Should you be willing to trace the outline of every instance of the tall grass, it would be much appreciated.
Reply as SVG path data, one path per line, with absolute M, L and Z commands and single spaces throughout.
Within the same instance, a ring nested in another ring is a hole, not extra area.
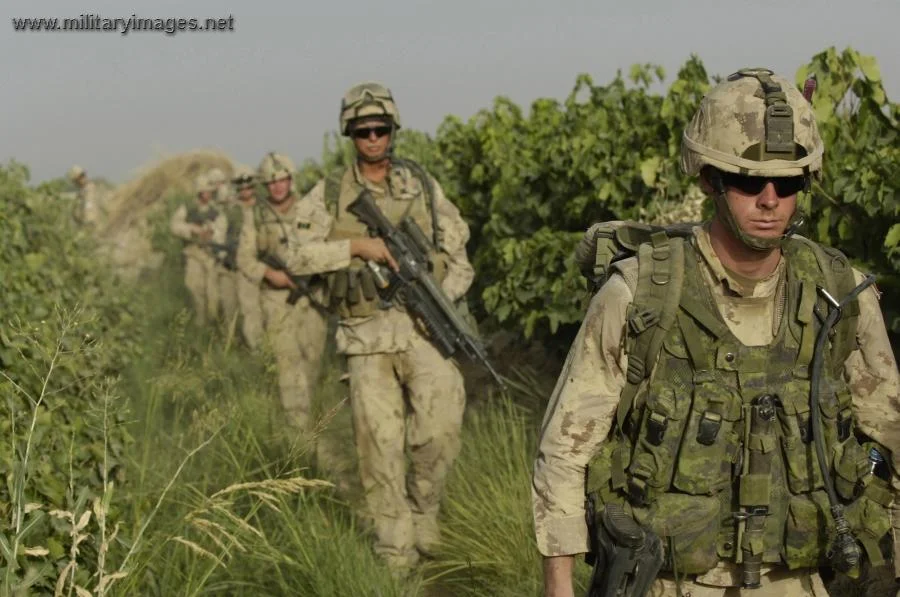
M 429 567 L 435 571 L 432 581 L 446 588 L 448 594 L 463 596 L 537 596 L 542 594 L 541 560 L 534 537 L 531 500 L 531 477 L 539 420 L 538 412 L 520 404 L 534 402 L 537 397 L 523 389 L 515 398 L 503 397 L 469 410 L 465 425 L 461 454 L 448 481 L 448 488 L 442 516 L 442 547 L 435 562 Z M 575 585 L 584 590 L 588 567 L 579 565 Z
M 233 327 L 198 329 L 192 324 L 177 260 L 142 282 L 141 321 L 134 329 L 142 347 L 118 380 L 97 385 L 97 425 L 107 425 L 106 409 L 127 407 L 131 437 L 128 462 L 118 471 L 103 465 L 103 494 L 92 500 L 73 485 L 68 508 L 53 510 L 29 503 L 22 488 L 14 508 L 20 529 L 1 545 L 7 564 L 2 571 L 9 580 L 2 595 L 27 594 L 29 584 L 49 576 L 56 580 L 56 595 L 84 597 L 148 595 L 375 595 L 389 597 L 467 595 L 539 595 L 541 562 L 535 548 L 531 521 L 530 478 L 539 409 L 545 390 L 526 392 L 540 383 L 525 375 L 516 387 L 516 398 L 471 399 L 463 430 L 463 450 L 450 476 L 442 517 L 444 543 L 436 558 L 403 579 L 395 579 L 373 552 L 370 525 L 357 514 L 362 497 L 357 477 L 350 411 L 339 359 L 330 353 L 315 400 L 315 444 L 296 437 L 282 424 L 273 356 L 265 352 L 251 353 L 235 339 Z M 54 433 L 40 426 L 41 397 L 35 396 L 32 429 L 15 429 L 23 460 L 40 450 L 42 434 Z M 27 542 L 30 521 L 50 521 L 58 531 L 53 549 Z M 9 572 L 24 556 L 33 561 L 33 569 Z M 28 479 L 20 476 L 15 481 L 27 486 Z M 51 355 L 57 344 L 46 343 Z

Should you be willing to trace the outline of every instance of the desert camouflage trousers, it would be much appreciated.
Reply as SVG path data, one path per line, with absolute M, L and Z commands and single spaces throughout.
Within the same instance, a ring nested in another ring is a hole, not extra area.
M 422 552 L 428 554 L 440 539 L 437 517 L 446 476 L 460 449 L 460 432 L 465 404 L 464 378 L 454 361 L 443 358 L 431 343 L 416 333 L 411 349 L 393 354 L 347 355 L 352 411 L 361 480 L 365 493 L 367 515 L 372 519 L 377 537 L 375 550 L 393 569 L 402 569 L 414 565 Z M 406 465 L 406 447 L 411 457 L 409 474 Z
M 255 350 L 262 344 L 264 336 L 263 318 L 260 295 L 261 291 L 259 285 L 252 282 L 243 275 L 237 275 L 237 298 L 242 319 L 241 333 L 248 347 Z
M 226 328 L 236 324 L 236 319 L 239 313 L 238 290 L 238 279 L 243 277 L 239 272 L 229 270 L 221 265 L 217 265 L 220 303 L 220 312 Z
M 287 304 L 288 290 L 260 290 L 260 299 L 265 325 L 266 339 L 276 359 L 281 402 L 288 425 L 302 432 L 310 431 L 310 414 L 311 400 L 320 370 L 327 340 L 327 319 L 311 305 L 307 297 L 303 297 L 294 305 Z
M 211 257 L 185 254 L 185 284 L 191 296 L 195 314 L 195 321 L 200 325 L 205 325 L 216 318 L 218 310 L 219 298 L 219 290 L 218 271 L 219 267 Z
M 823 581 L 815 570 L 805 569 L 789 570 L 785 567 L 780 567 L 761 576 L 761 587 L 754 589 L 743 589 L 739 586 L 725 587 L 706 584 L 695 580 L 691 581 L 685 580 L 681 581 L 681 596 L 686 597 L 828 597 Z M 650 590 L 647 597 L 677 597 L 678 593 L 672 575 L 660 575 Z

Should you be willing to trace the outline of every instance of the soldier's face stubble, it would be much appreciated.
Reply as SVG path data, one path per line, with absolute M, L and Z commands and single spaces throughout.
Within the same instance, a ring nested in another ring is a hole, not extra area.
M 775 239 L 782 237 L 789 226 L 797 206 L 797 193 L 780 198 L 770 180 L 758 194 L 747 193 L 736 187 L 726 186 L 725 199 L 738 227 L 745 233 L 758 238 Z

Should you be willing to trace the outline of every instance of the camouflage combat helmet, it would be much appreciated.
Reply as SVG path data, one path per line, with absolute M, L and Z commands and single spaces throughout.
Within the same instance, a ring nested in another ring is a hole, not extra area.
M 241 165 L 236 167 L 232 176 L 231 182 L 238 190 L 253 185 L 256 178 L 256 172 L 251 168 L 245 165 Z
M 261 182 L 265 184 L 291 177 L 295 173 L 295 168 L 293 162 L 285 155 L 274 152 L 269 152 L 262 160 L 258 168 L 258 174 Z
M 682 168 L 687 175 L 698 175 L 706 165 L 719 171 L 744 176 L 779 177 L 809 176 L 821 172 L 824 149 L 811 105 L 789 80 L 763 68 L 747 68 L 730 75 L 727 80 L 708 91 L 682 137 L 681 154 Z M 783 239 L 764 239 L 749 235 L 738 227 L 724 198 L 724 189 L 713 179 L 717 209 L 730 229 L 745 245 L 758 250 L 767 250 L 780 246 Z
M 209 179 L 208 175 L 200 175 L 194 178 L 194 189 L 197 194 L 206 192 L 210 192 L 210 193 L 215 191 L 215 186 Z
M 369 81 L 357 84 L 349 89 L 342 98 L 339 122 L 341 133 L 347 137 L 350 133 L 350 125 L 353 120 L 369 117 L 383 117 L 389 120 L 395 129 L 401 128 L 400 115 L 390 89 L 381 83 Z
M 67 172 L 67 176 L 71 182 L 75 182 L 82 176 L 86 174 L 86 171 L 81 167 L 77 165 L 73 165 Z
M 211 184 L 216 185 L 226 182 L 226 177 L 224 173 L 221 169 L 216 167 L 209 170 L 206 175 L 208 179 Z

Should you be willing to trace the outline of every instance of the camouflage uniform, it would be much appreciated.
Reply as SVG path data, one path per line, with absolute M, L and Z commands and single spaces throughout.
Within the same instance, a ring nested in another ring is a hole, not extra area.
M 213 168 L 207 172 L 206 176 L 213 188 L 213 205 L 224 214 L 227 224 L 226 242 L 236 242 L 240 233 L 240 207 L 234 202 L 224 173 L 218 168 Z M 217 274 L 218 293 L 220 302 L 218 311 L 224 322 L 229 327 L 234 324 L 239 312 L 238 291 L 237 287 L 239 275 L 235 269 L 230 269 L 225 262 L 224 252 L 217 252 L 218 261 Z
M 588 551 L 588 531 L 585 522 L 586 469 L 614 440 L 620 400 L 628 384 L 630 365 L 628 347 L 632 346 L 630 324 L 639 307 L 632 304 L 638 277 L 638 259 L 623 260 L 592 300 L 550 400 L 542 426 L 533 479 L 533 510 L 538 548 L 545 557 L 580 554 Z M 781 84 L 796 115 L 795 142 L 807 149 L 796 157 L 764 163 L 771 158 L 708 150 L 717 132 L 743 149 L 766 134 L 762 119 L 728 117 L 739 111 L 759 110 L 756 104 L 742 102 L 759 87 L 752 76 L 734 77 L 709 93 L 684 136 L 683 163 L 688 174 L 697 174 L 702 166 L 713 166 L 722 171 L 772 177 L 815 173 L 821 166 L 822 150 L 812 115 L 805 101 L 787 80 L 772 77 Z M 874 287 L 859 295 L 855 348 L 843 363 L 843 374 L 852 395 L 853 419 L 859 429 L 895 454 L 900 454 L 900 380 Z M 788 286 L 788 259 L 783 255 L 776 269 L 763 280 L 748 280 L 726 269 L 712 247 L 707 227 L 695 227 L 689 245 L 698 257 L 700 286 L 709 290 L 721 321 L 744 347 L 773 346 L 782 321 L 792 319 L 794 314 L 781 308 Z M 718 564 L 681 582 L 681 590 L 695 597 L 747 594 L 756 596 L 827 595 L 815 568 L 788 569 L 781 562 L 765 560 L 761 589 L 726 588 L 741 586 L 741 566 L 720 555 Z M 656 597 L 677 595 L 671 574 L 661 573 L 650 594 Z M 652 384 L 655 372 L 677 347 L 667 339 L 648 376 Z M 767 241 L 732 230 L 748 246 L 762 250 Z M 732 216 L 721 213 L 728 207 L 719 203 L 716 208 L 723 221 Z M 718 473 L 713 466 L 703 474 L 710 477 Z M 893 527 L 900 527 L 900 518 L 893 516 Z M 691 514 L 681 511 L 682 519 L 692 519 Z M 857 283 L 863 276 L 854 270 Z
M 315 206 L 303 199 L 295 199 L 287 212 L 280 212 L 268 202 L 249 208 L 242 208 L 243 218 L 237 258 L 239 271 L 258 288 L 267 339 L 276 357 L 281 401 L 289 424 L 302 432 L 309 432 L 311 399 L 320 370 L 327 337 L 327 321 L 325 316 L 315 305 L 321 298 L 321 291 L 302 297 L 294 305 L 286 304 L 291 290 L 271 288 L 263 279 L 268 266 L 259 260 L 259 253 L 277 254 L 280 247 L 290 244 L 299 246 L 324 239 L 327 233 Z M 270 182 L 292 176 L 295 168 L 287 157 L 276 154 L 268 154 L 259 169 L 262 182 Z
M 183 252 L 185 259 L 185 284 L 193 300 L 197 322 L 203 325 L 216 317 L 219 302 L 218 265 L 209 248 L 203 246 L 203 241 L 194 236 L 192 231 L 195 224 L 190 219 L 205 220 L 202 226 L 212 232 L 210 242 L 224 243 L 227 229 L 227 221 L 224 215 L 214 207 L 211 201 L 204 204 L 198 200 L 194 206 L 180 205 L 170 219 L 170 231 L 185 241 Z M 206 178 L 202 176 L 195 180 L 195 189 L 197 193 L 212 193 L 213 189 Z
M 238 272 L 237 279 L 237 298 L 242 319 L 241 332 L 246 343 L 252 350 L 260 347 L 264 339 L 263 316 L 261 306 L 260 287 L 259 283 L 255 283 L 248 278 Z M 232 182 L 238 192 L 247 187 L 253 188 L 256 176 L 252 169 L 244 167 L 236 169 Z M 243 228 L 243 205 L 236 199 L 238 207 L 236 218 L 229 221 L 229 225 L 237 224 L 238 236 Z
M 73 166 L 68 172 L 68 178 L 79 187 L 78 194 L 78 202 L 75 213 L 75 220 L 80 224 L 87 227 L 95 227 L 99 224 L 101 216 L 101 211 L 99 197 L 99 192 L 95 183 L 88 178 L 84 169 L 79 166 Z
M 328 232 L 328 241 L 304 247 L 289 245 L 282 251 L 290 268 L 298 273 L 333 272 L 329 278 L 330 297 L 340 316 L 337 332 L 337 350 L 347 356 L 354 425 L 361 480 L 365 490 L 367 510 L 373 520 L 377 537 L 376 551 L 397 571 L 417 563 L 420 551 L 427 554 L 439 540 L 437 517 L 446 476 L 460 448 L 459 436 L 465 404 L 464 380 L 455 361 L 444 359 L 405 311 L 396 305 L 381 310 L 361 291 L 354 296 L 354 288 L 365 287 L 365 264 L 350 255 L 349 239 L 367 236 L 364 226 L 345 208 L 364 189 L 370 190 L 377 205 L 394 221 L 404 213 L 412 216 L 430 239 L 434 233 L 429 205 L 421 181 L 410 168 L 394 162 L 386 180 L 377 184 L 365 179 L 356 164 L 337 177 L 319 182 L 304 200 L 314 209 L 322 229 Z M 443 250 L 439 257 L 447 267 L 439 277 L 443 291 L 454 301 L 463 297 L 475 276 L 464 249 L 470 233 L 457 208 L 444 195 L 437 181 L 427 176 L 433 191 L 433 203 Z M 400 124 L 389 90 L 378 84 L 363 84 L 352 89 L 344 101 L 341 123 L 343 134 L 348 134 L 349 121 L 374 114 L 391 120 L 395 130 Z M 350 285 L 345 294 L 338 291 L 341 278 Z M 411 471 L 406 471 L 406 447 L 411 455 Z

